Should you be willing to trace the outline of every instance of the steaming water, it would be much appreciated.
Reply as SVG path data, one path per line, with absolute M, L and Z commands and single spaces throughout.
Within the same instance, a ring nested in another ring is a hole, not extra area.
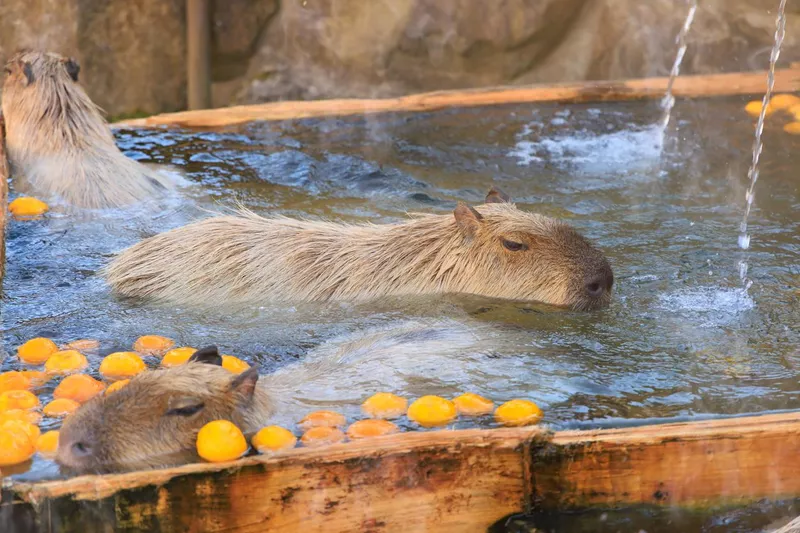
M 336 346 L 380 331 L 415 325 L 430 331 L 415 343 L 383 342 L 379 356 L 359 353 L 283 394 L 282 422 L 288 423 L 310 408 L 333 407 L 356 419 L 361 401 L 376 391 L 391 390 L 411 397 L 474 391 L 499 402 L 518 397 L 529 398 L 543 406 L 546 423 L 555 428 L 611 426 L 800 408 L 800 305 L 798 301 L 799 203 L 794 172 L 800 157 L 778 122 L 768 124 L 763 134 L 771 148 L 761 159 L 762 197 L 750 217 L 760 237 L 749 253 L 759 265 L 756 286 L 746 294 L 740 289 L 730 231 L 740 218 L 741 174 L 748 161 L 753 126 L 743 110 L 744 99 L 687 102 L 676 110 L 677 143 L 662 156 L 653 148 L 653 127 L 661 111 L 654 102 L 564 106 L 513 106 L 382 117 L 264 123 L 213 133 L 158 131 L 117 131 L 118 143 L 129 156 L 149 163 L 174 165 L 192 185 L 181 189 L 182 198 L 154 212 L 118 211 L 92 217 L 62 214 L 57 207 L 42 221 L 10 223 L 2 322 L 4 348 L 10 355 L 27 339 L 43 335 L 64 342 L 80 338 L 101 339 L 102 355 L 129 347 L 139 334 L 160 333 L 192 347 L 212 344 L 271 371 L 303 376 L 306 359 L 331 361 Z M 381 223 L 402 220 L 408 211 L 450 213 L 459 199 L 478 204 L 492 182 L 507 190 L 522 208 L 569 221 L 606 251 L 616 275 L 615 300 L 608 310 L 579 314 L 541 305 L 459 296 L 385 300 L 378 302 L 262 306 L 243 309 L 158 307 L 112 297 L 97 272 L 116 252 L 142 238 L 234 205 L 235 200 L 259 213 Z M 28 478 L 56 475 L 53 465 L 37 458 Z M 490 419 L 460 419 L 458 427 L 493 425 Z M 0 367 L 3 372 L 19 366 L 11 356 Z M 54 382 L 41 391 L 46 401 Z M 100 356 L 90 358 L 96 370 Z

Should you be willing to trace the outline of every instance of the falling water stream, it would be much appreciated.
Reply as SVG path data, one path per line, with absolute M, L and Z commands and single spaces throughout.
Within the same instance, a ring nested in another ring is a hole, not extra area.
M 739 228 L 738 246 L 743 250 L 748 250 L 750 241 L 750 236 L 747 232 L 748 219 L 754 198 L 754 189 L 759 177 L 759 171 L 758 166 L 763 147 L 762 135 L 766 116 L 774 85 L 774 74 L 784 38 L 786 21 L 785 16 L 786 0 L 780 0 L 776 22 L 775 41 L 771 53 L 767 81 L 767 88 L 763 98 L 761 110 L 756 126 L 751 165 L 748 171 L 749 186 L 746 192 L 744 213 Z M 748 262 L 744 259 L 739 262 L 739 271 L 742 283 L 746 291 L 752 284 L 752 280 L 747 278 Z
M 697 0 L 690 0 L 689 5 L 689 9 L 683 25 L 677 36 L 676 41 L 678 48 L 670 73 L 665 95 L 661 101 L 662 115 L 659 124 L 659 131 L 661 132 L 662 138 L 670 119 L 671 112 L 675 102 L 672 92 L 674 82 L 680 71 L 680 67 L 686 51 L 687 47 L 686 37 L 692 25 L 697 8 Z

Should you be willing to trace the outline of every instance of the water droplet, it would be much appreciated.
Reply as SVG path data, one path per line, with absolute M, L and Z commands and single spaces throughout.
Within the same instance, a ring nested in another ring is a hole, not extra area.
M 738 243 L 739 247 L 743 250 L 747 250 L 749 248 L 750 240 L 750 236 L 747 234 L 743 234 L 739 236 Z

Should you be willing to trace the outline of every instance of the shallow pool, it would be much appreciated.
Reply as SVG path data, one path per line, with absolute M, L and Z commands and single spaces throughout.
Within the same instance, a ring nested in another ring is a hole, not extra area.
M 17 369 L 16 347 L 29 338 L 46 335 L 61 343 L 85 337 L 102 340 L 102 353 L 92 359 L 94 370 L 103 354 L 129 348 L 137 335 L 158 333 L 195 347 L 213 344 L 270 372 L 303 359 L 310 351 L 320 357 L 341 342 L 409 322 L 446 332 L 430 349 L 394 347 L 388 360 L 350 361 L 285 394 L 284 424 L 311 408 L 332 407 L 356 418 L 359 403 L 376 391 L 389 390 L 412 397 L 430 393 L 452 396 L 461 391 L 477 392 L 499 402 L 522 396 L 542 405 L 546 423 L 555 428 L 597 427 L 800 408 L 800 215 L 798 138 L 784 133 L 780 116 L 770 117 L 752 219 L 751 249 L 745 253 L 736 247 L 754 126 L 739 98 L 678 102 L 666 137 L 652 127 L 660 113 L 655 102 L 573 105 L 517 105 L 412 114 L 258 123 L 216 132 L 120 130 L 115 135 L 125 154 L 144 162 L 170 166 L 186 177 L 179 198 L 151 210 L 134 209 L 79 216 L 56 208 L 42 221 L 10 223 L 2 311 L 5 358 L 0 370 Z M 411 211 L 447 213 L 459 199 L 478 204 L 493 183 L 510 193 L 520 208 L 567 220 L 603 248 L 616 274 L 615 299 L 609 309 L 586 314 L 540 305 L 461 296 L 242 308 L 188 309 L 113 298 L 97 272 L 113 254 L 147 236 L 240 204 L 260 213 L 351 221 L 388 222 L 402 220 Z M 753 287 L 746 294 L 740 286 L 738 262 L 746 258 Z M 25 476 L 54 476 L 55 466 L 42 460 Z M 491 419 L 460 420 L 456 426 L 492 425 Z M 46 401 L 56 382 L 42 389 Z M 58 425 L 45 419 L 43 430 Z

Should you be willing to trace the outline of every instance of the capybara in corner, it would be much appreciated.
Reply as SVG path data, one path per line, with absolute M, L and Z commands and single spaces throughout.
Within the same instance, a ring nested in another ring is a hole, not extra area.
M 443 293 L 466 293 L 513 300 L 537 301 L 578 310 L 589 310 L 609 305 L 614 275 L 604 255 L 568 224 L 547 217 L 518 210 L 501 191 L 491 189 L 484 204 L 474 208 L 460 203 L 451 215 L 419 215 L 404 223 L 379 225 L 352 225 L 277 217 L 265 218 L 246 212 L 233 216 L 213 217 L 151 237 L 123 251 L 105 270 L 107 280 L 118 295 L 206 305 L 227 302 L 359 300 L 399 295 L 419 295 Z
M 21 189 L 29 188 L 32 194 L 54 196 L 76 207 L 91 208 L 117 207 L 160 196 L 172 186 L 168 179 L 122 154 L 115 144 L 112 133 L 97 107 L 78 83 L 79 66 L 75 60 L 44 52 L 24 51 L 15 55 L 5 66 L 6 75 L 2 95 L 2 112 L 5 119 L 7 152 L 12 177 Z

